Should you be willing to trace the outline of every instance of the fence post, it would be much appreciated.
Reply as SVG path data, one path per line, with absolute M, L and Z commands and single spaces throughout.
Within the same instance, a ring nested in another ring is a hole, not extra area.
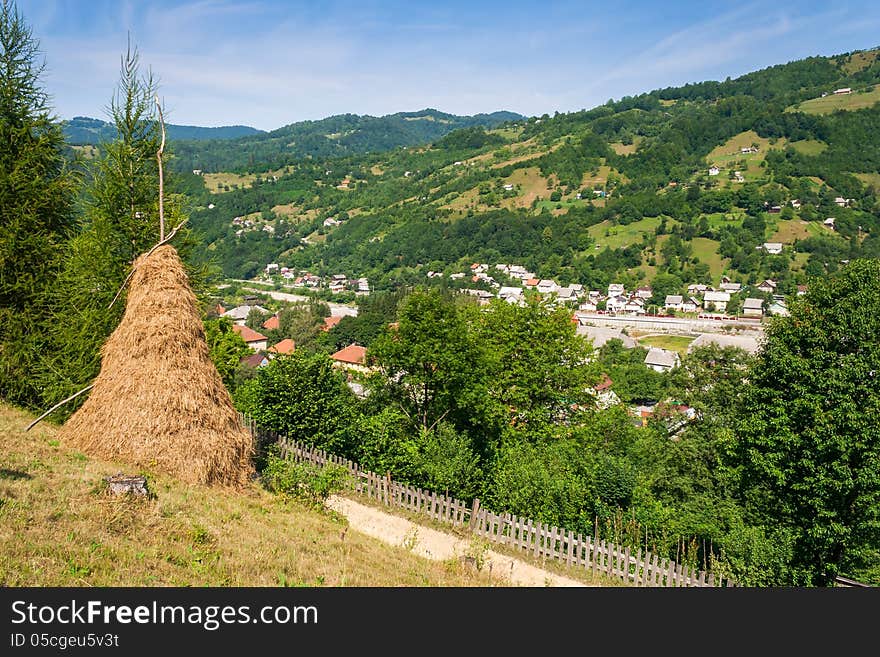
M 471 513 L 469 524 L 470 529 L 473 530 L 476 524 L 477 520 L 477 515 L 480 509 L 480 503 L 479 498 L 475 497 L 472 504 Z

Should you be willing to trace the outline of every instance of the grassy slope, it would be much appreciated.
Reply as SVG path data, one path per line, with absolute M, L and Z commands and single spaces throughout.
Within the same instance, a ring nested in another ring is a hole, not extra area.
M 153 500 L 128 500 L 108 496 L 102 489 L 102 477 L 126 470 L 124 465 L 94 460 L 58 444 L 55 428 L 43 422 L 26 434 L 23 429 L 33 416 L 0 404 L 0 586 L 432 586 L 484 586 L 492 584 L 485 574 L 470 571 L 456 562 L 431 562 L 353 531 L 344 532 L 345 519 L 283 501 L 255 485 L 244 494 L 230 494 L 215 489 L 187 486 L 163 475 L 147 473 L 150 489 L 157 494 Z
M 459 560 L 431 561 L 415 555 L 403 546 L 392 546 L 350 529 L 346 519 L 333 512 L 283 500 L 255 484 L 243 494 L 185 484 L 158 473 L 145 472 L 153 500 L 114 498 L 104 491 L 103 477 L 120 472 L 135 473 L 123 464 L 98 461 L 59 444 L 54 426 L 43 422 L 27 433 L 24 429 L 34 416 L 0 402 L 0 586 L 225 586 L 468 587 L 509 586 L 509 582 L 463 565 Z M 627 586 L 620 579 L 551 561 L 544 563 L 512 548 L 476 538 L 471 542 L 475 554 L 488 548 L 593 586 Z M 461 531 L 397 508 L 393 513 L 419 524 L 462 537 Z M 354 497 L 360 502 L 375 506 L 376 502 Z
M 880 100 L 880 86 L 876 86 L 872 91 L 866 92 L 855 91 L 850 94 L 836 95 L 829 93 L 827 96 L 808 100 L 801 103 L 797 106 L 797 110 L 809 114 L 828 114 L 837 110 L 849 111 L 861 109 L 872 106 Z

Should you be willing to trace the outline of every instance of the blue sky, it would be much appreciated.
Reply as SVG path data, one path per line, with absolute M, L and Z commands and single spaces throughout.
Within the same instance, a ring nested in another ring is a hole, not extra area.
M 773 2 L 651 2 L 643 0 L 542 2 L 458 0 L 397 2 L 375 0 L 306 2 L 273 0 L 18 0 L 19 8 L 39 41 L 47 65 L 43 80 L 57 115 L 65 119 L 80 115 L 103 118 L 118 78 L 119 65 L 129 34 L 140 53 L 142 66 L 157 77 L 168 123 L 209 126 L 243 124 L 269 130 L 294 122 L 348 112 L 375 116 L 430 107 L 457 114 L 511 110 L 527 115 L 580 110 L 661 87 L 732 76 L 813 55 L 830 55 L 880 46 L 880 3 L 875 0 L 822 2 L 778 0 Z

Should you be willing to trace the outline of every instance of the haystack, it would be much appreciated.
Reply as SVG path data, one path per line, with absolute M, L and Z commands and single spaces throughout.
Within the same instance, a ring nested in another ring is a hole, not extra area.
M 232 401 L 210 357 L 196 298 L 175 248 L 166 244 L 136 261 L 122 321 L 101 349 L 102 366 L 88 399 L 61 428 L 62 441 L 92 456 L 162 471 L 186 482 L 241 487 L 251 476 L 253 440 L 240 421 Z

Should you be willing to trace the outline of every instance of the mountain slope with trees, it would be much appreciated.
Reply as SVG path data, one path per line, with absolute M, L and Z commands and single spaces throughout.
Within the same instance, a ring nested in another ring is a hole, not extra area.
M 516 262 L 544 277 L 601 289 L 614 279 L 631 289 L 663 275 L 681 282 L 717 283 L 722 274 L 748 285 L 772 277 L 787 295 L 810 277 L 833 272 L 845 259 L 880 256 L 877 190 L 880 185 L 880 105 L 846 105 L 846 96 L 870 97 L 880 80 L 877 50 L 795 61 L 721 82 L 708 82 L 652 91 L 583 111 L 511 121 L 497 127 L 472 126 L 446 134 L 427 146 L 335 158 L 318 148 L 309 159 L 253 161 L 249 171 L 273 172 L 225 195 L 209 191 L 197 180 L 189 180 L 194 202 L 193 218 L 227 276 L 250 277 L 269 261 L 297 268 L 369 277 L 379 289 L 424 280 L 428 270 L 450 273 L 472 262 Z M 806 99 L 841 97 L 841 110 L 823 114 L 798 109 Z M 231 220 L 245 215 L 257 220 L 253 230 L 241 231 Z M 783 242 L 783 254 L 770 254 L 760 248 L 764 242 Z M 341 223 L 324 226 L 328 217 Z

